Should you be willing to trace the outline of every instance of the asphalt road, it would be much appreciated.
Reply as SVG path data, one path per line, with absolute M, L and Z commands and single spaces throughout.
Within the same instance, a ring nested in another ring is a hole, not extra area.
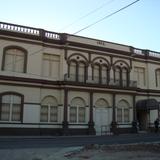
M 160 134 L 156 134 L 152 133 L 148 134 L 147 133 L 143 134 L 133 134 L 117 135 L 97 136 L 81 136 L 55 137 L 0 137 L 0 149 L 9 149 L 28 148 L 42 148 L 67 147 L 82 146 L 92 144 L 127 144 L 131 143 L 156 142 L 160 142 Z

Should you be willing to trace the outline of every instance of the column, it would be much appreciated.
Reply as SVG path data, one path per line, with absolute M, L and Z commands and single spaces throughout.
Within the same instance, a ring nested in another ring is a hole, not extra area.
M 88 134 L 91 135 L 95 135 L 95 132 L 93 118 L 93 92 L 90 92 L 90 101 L 89 112 L 89 116 L 88 129 Z
M 68 135 L 69 131 L 68 133 L 68 120 L 67 122 L 68 116 L 68 89 L 65 88 L 64 91 L 64 107 L 63 120 L 63 125 L 62 123 L 63 127 L 63 133 L 61 134 L 65 135 Z
M 132 127 L 132 131 L 133 133 L 137 133 L 137 118 L 136 105 L 136 97 L 137 96 L 133 95 L 133 116 Z
M 112 117 L 111 130 L 114 134 L 117 134 L 117 129 L 116 116 L 116 105 L 115 104 L 116 96 L 114 92 L 112 99 L 112 106 L 113 104 L 112 108 L 113 106 L 112 111 Z

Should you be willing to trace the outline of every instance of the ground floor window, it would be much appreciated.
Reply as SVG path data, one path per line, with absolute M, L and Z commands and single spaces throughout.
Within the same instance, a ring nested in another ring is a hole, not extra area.
M 2 95 L 2 100 L 1 100 L 2 102 L 0 108 L 0 120 L 3 121 L 14 122 L 19 121 L 21 120 L 22 104 L 22 97 L 18 95 L 10 94 L 6 94 L 8 95 Z
M 70 121 L 71 123 L 75 123 L 79 122 L 80 123 L 84 123 L 85 121 L 85 108 L 84 107 L 80 107 L 74 106 L 76 107 L 70 107 Z
M 58 122 L 58 107 L 57 100 L 53 97 L 49 96 L 47 97 L 42 100 L 41 107 L 40 118 L 40 122 Z
M 86 112 L 85 114 L 86 110 L 84 100 L 78 97 L 79 98 L 75 98 L 71 101 L 71 105 L 69 109 L 69 119 L 70 123 L 85 123 L 86 119 L 85 116 L 86 118 Z
M 130 115 L 129 111 L 130 113 L 129 104 L 127 101 L 123 100 L 122 100 L 120 101 L 119 102 L 117 108 L 117 122 L 120 123 L 128 123 L 130 120 Z

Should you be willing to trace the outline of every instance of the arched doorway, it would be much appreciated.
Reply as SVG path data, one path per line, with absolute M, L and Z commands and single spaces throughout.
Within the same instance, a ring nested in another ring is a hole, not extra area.
M 106 132 L 110 130 L 110 120 L 109 107 L 108 109 L 109 105 L 108 103 L 105 99 L 101 98 L 97 100 L 95 104 L 94 116 L 94 120 L 95 124 L 96 135 L 100 135 L 103 133 L 101 132 Z
M 150 127 L 150 123 L 153 123 L 156 118 L 158 118 L 159 108 L 159 103 L 154 99 L 146 99 L 144 100 L 139 100 L 136 104 L 137 120 L 139 124 L 139 128 L 141 131 L 145 131 L 146 130 Z

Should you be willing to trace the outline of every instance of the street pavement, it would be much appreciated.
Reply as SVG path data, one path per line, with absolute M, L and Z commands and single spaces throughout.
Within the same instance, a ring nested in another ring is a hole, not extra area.
M 159 133 L 155 134 L 156 133 L 143 133 L 139 134 L 131 134 L 113 135 L 93 136 L 56 136 L 58 137 L 50 136 L 0 136 L 0 149 L 11 149 L 30 148 L 44 148 L 71 147 L 81 146 L 93 144 L 102 144 L 106 145 L 115 144 L 121 144 L 140 143 L 148 143 L 152 142 L 156 143 L 160 142 L 160 135 Z

